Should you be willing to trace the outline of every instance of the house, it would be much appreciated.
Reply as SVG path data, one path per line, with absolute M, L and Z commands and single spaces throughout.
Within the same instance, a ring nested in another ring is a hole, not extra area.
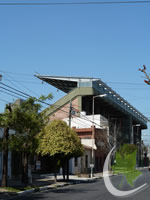
M 91 164 L 95 165 L 94 166 L 94 172 L 98 172 L 102 171 L 104 162 L 106 157 L 109 150 L 109 140 L 108 123 L 106 119 L 103 116 L 99 115 L 94 115 L 94 124 L 92 120 L 93 116 L 91 115 L 87 116 L 85 112 L 82 112 L 80 116 L 81 117 L 73 117 L 71 120 L 71 126 L 78 135 L 81 141 L 81 143 L 84 147 L 84 154 L 82 157 L 76 158 L 71 159 L 69 168 L 71 174 L 85 173 L 89 173 Z M 62 119 L 69 125 L 69 118 Z M 92 156 L 92 152 L 93 154 L 93 159 Z

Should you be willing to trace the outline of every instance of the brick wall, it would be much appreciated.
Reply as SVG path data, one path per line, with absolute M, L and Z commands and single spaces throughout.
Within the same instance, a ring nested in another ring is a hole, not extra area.
M 70 102 L 66 104 L 59 109 L 57 110 L 51 115 L 50 116 L 49 118 L 50 120 L 51 121 L 55 119 L 58 119 L 63 120 L 64 118 L 68 118 L 69 116 Z M 72 107 L 78 110 L 79 110 L 78 103 L 78 97 L 73 100 L 72 101 Z

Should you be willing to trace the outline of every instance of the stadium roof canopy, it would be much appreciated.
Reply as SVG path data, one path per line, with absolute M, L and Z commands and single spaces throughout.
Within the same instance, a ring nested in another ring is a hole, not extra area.
M 110 103 L 112 106 L 112 104 L 119 108 L 119 110 L 125 111 L 126 112 L 132 116 L 137 119 L 141 122 L 145 124 L 145 128 L 147 125 L 146 126 L 148 120 L 149 121 L 145 116 L 134 107 L 117 93 L 110 87 L 100 79 L 99 78 L 79 77 L 74 77 L 54 76 L 49 76 L 35 75 L 35 76 L 43 81 L 48 82 L 46 83 L 50 84 L 58 89 L 64 91 L 62 92 L 68 93 L 77 88 L 92 88 L 94 92 L 93 95 L 103 94 L 107 94 L 106 101 Z

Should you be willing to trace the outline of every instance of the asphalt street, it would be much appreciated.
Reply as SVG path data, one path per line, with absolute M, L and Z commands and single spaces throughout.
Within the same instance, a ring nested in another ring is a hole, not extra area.
M 10 199 L 17 200 L 103 200 L 107 200 L 122 199 L 121 197 L 116 197 L 109 193 L 106 188 L 103 179 L 101 179 L 92 183 L 88 183 L 65 186 L 63 187 L 51 190 L 40 192 L 30 194 L 16 197 Z M 135 195 L 123 199 L 137 200 L 149 200 L 150 198 L 150 171 L 146 170 L 141 172 L 143 173 L 135 182 L 134 188 L 135 186 L 135 188 L 147 182 L 148 186 L 148 187 Z M 126 179 L 121 176 L 113 176 L 112 178 L 111 176 L 111 181 L 115 187 L 121 190 L 129 190 L 133 189 L 132 187 L 127 184 Z M 122 186 L 119 186 L 122 179 L 123 179 Z

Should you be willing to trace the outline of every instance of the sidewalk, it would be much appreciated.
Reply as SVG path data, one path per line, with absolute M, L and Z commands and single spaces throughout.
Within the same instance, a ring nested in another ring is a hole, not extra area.
M 91 178 L 83 176 L 79 177 L 75 175 L 70 175 L 69 177 L 69 181 L 64 183 L 62 175 L 58 175 L 57 178 L 57 183 L 54 182 L 54 176 L 51 174 L 44 174 L 40 175 L 34 174 L 33 177 L 33 184 L 34 188 L 19 192 L 9 192 L 4 189 L 1 189 L 0 187 L 0 200 L 5 200 L 9 199 L 15 195 L 22 195 L 28 193 L 39 191 L 48 190 L 48 189 L 52 189 L 63 186 L 68 185 L 76 184 L 80 183 L 89 182 L 97 181 L 95 180 L 103 177 L 103 174 L 101 173 L 97 173 L 93 175 L 95 176 Z M 20 182 L 22 181 L 16 180 L 9 180 L 8 185 L 10 187 L 14 187 L 20 189 L 18 190 L 22 190 L 24 187 L 24 185 Z
M 69 175 L 69 181 L 64 183 L 62 175 L 58 175 L 57 178 L 57 183 L 54 182 L 54 176 L 51 174 L 44 174 L 40 175 L 36 174 L 33 175 L 33 184 L 32 184 L 35 188 L 30 189 L 18 192 L 9 192 L 5 190 L 0 188 L 0 200 L 7 200 L 12 198 L 13 196 L 18 195 L 23 195 L 29 193 L 40 191 L 48 190 L 50 189 L 54 189 L 58 187 L 66 186 L 67 185 L 71 185 L 75 184 L 92 182 L 97 180 L 98 179 L 103 178 L 103 173 L 96 173 L 95 172 L 94 177 L 90 178 L 86 176 L 86 177 L 83 175 L 79 177 L 80 176 L 73 175 Z M 24 185 L 18 180 L 9 180 L 8 185 L 10 187 L 14 187 L 20 189 L 20 190 L 24 188 Z M 140 170 L 146 170 L 149 168 L 147 167 L 141 167 L 136 169 Z M 114 174 L 110 174 L 111 177 Z

